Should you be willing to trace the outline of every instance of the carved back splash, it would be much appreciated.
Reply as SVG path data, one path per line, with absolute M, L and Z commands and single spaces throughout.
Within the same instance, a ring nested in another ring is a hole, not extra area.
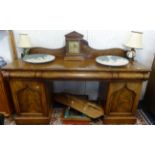
M 84 57 L 87 58 L 91 58 L 101 55 L 112 55 L 121 56 L 125 57 L 126 53 L 123 49 L 118 48 L 99 50 L 100 49 L 95 49 L 89 46 L 89 44 L 86 40 L 82 39 L 80 43 L 81 45 L 81 53 L 83 53 Z M 65 47 L 64 47 L 57 49 L 48 49 L 39 47 L 33 48 L 30 50 L 30 53 L 34 54 L 35 53 L 41 53 L 50 54 L 54 55 L 58 57 L 63 57 L 65 56 L 67 43 L 66 42 Z M 79 32 L 74 32 L 74 36 L 76 36 L 76 33 L 79 35 L 79 33 L 77 33 Z M 82 33 L 81 35 L 83 36 Z M 65 38 L 64 39 L 65 41 Z

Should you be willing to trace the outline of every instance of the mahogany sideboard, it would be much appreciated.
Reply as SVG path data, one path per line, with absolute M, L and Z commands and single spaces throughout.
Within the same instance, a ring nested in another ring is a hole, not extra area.
M 83 40 L 83 35 L 76 32 L 73 32 L 65 36 L 71 41 L 79 40 L 78 41 L 80 53 L 80 58 L 77 62 L 73 54 L 69 60 L 65 60 L 66 56 L 68 42 L 67 38 L 65 47 L 58 49 L 33 48 L 30 50 L 30 54 L 34 54 L 41 53 L 55 55 L 56 57 L 55 61 L 45 64 L 33 64 L 27 63 L 20 59 L 15 60 L 11 63 L 4 67 L 1 72 L 2 72 L 5 85 L 8 85 L 8 88 L 11 95 L 10 95 L 13 101 L 16 114 L 15 120 L 17 124 L 49 124 L 50 118 L 52 111 L 52 100 L 54 94 L 52 88 L 49 84 L 51 81 L 58 80 L 72 80 L 77 81 L 81 80 L 88 81 L 99 81 L 101 87 L 100 88 L 98 94 L 100 94 L 102 102 L 102 105 L 104 112 L 103 122 L 106 124 L 132 124 L 136 123 L 136 116 L 135 116 L 140 96 L 143 81 L 148 80 L 149 76 L 150 70 L 141 64 L 136 61 L 130 62 L 127 66 L 119 67 L 112 67 L 104 66 L 99 64 L 95 62 L 96 57 L 103 55 L 113 55 L 125 57 L 126 55 L 126 51 L 119 49 L 99 50 L 91 48 L 86 40 Z M 106 92 L 106 98 L 102 93 L 105 88 L 101 86 L 105 81 L 108 83 L 108 88 Z
M 132 124 L 136 123 L 136 112 L 139 101 L 143 81 L 147 80 L 149 77 L 150 70 L 141 64 L 136 61 L 130 62 L 127 66 L 121 67 L 109 67 L 101 65 L 95 62 L 95 58 L 100 55 L 105 55 L 110 54 L 122 56 L 125 56 L 125 52 L 121 49 L 97 50 L 90 47 L 86 44 L 83 44 L 82 50 L 85 54 L 85 59 L 82 61 L 68 61 L 64 60 L 64 54 L 65 48 L 53 50 L 42 48 L 35 48 L 31 49 L 30 53 L 46 53 L 51 54 L 56 56 L 56 60 L 52 62 L 45 64 L 31 64 L 27 63 L 20 59 L 14 61 L 3 68 L 2 69 L 2 73 L 6 83 L 8 83 L 10 88 L 13 100 L 16 113 L 15 119 L 17 124 L 48 124 L 50 119 L 52 98 L 52 89 L 48 87 L 48 81 L 59 80 L 76 80 L 100 81 L 98 82 L 107 81 L 108 83 L 108 89 L 105 102 L 103 103 L 103 107 L 105 114 L 103 121 L 106 124 Z

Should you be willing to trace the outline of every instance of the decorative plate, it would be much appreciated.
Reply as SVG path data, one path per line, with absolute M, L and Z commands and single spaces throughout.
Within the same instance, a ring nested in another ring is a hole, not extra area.
M 29 54 L 31 55 L 27 55 L 23 57 L 23 61 L 30 63 L 38 64 L 41 63 L 45 63 L 50 62 L 55 60 L 55 56 L 51 55 L 43 54 Z
M 125 58 L 119 56 L 115 56 L 110 55 L 106 56 L 100 56 L 96 58 L 96 62 L 103 65 L 110 66 L 114 66 L 115 67 L 120 66 L 124 66 L 128 64 L 129 62 L 129 60 Z

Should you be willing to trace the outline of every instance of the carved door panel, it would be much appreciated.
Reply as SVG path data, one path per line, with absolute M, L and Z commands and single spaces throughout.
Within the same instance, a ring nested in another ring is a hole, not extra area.
M 113 82 L 109 84 L 109 88 L 107 102 L 105 110 L 105 113 L 108 115 L 130 115 L 135 114 L 138 105 L 141 89 L 142 83 L 140 82 Z
M 10 85 L 12 93 L 15 106 L 16 112 L 17 114 L 24 115 L 44 115 L 44 116 L 48 115 L 48 107 L 46 99 L 45 88 L 44 83 L 40 82 L 42 81 L 38 81 L 24 80 L 18 80 L 12 79 L 14 80 L 10 80 Z

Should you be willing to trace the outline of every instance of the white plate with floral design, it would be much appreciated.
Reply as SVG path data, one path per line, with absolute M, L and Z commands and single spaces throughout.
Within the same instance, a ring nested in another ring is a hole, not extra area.
M 122 66 L 126 66 L 129 62 L 129 60 L 123 57 L 117 56 L 110 55 L 106 56 L 100 56 L 96 58 L 96 62 L 103 65 L 117 67 Z
M 23 61 L 30 63 L 38 64 L 43 63 L 47 63 L 55 60 L 55 56 L 51 55 L 43 54 L 29 54 L 31 55 L 27 55 L 23 57 Z

